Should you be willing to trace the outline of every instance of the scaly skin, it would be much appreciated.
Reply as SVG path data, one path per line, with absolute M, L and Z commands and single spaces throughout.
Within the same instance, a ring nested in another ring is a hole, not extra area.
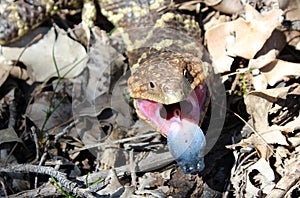
M 5 45 L 13 42 L 25 35 L 29 31 L 40 25 L 43 22 L 48 19 L 55 14 L 61 9 L 71 6 L 72 7 L 76 7 L 80 6 L 80 1 L 74 0 L 69 1 L 59 0 L 52 0 L 48 1 L 44 0 L 37 1 L 31 0 L 25 1 L 17 1 L 12 3 L 7 7 L 6 7 L 4 11 L 0 16 L 0 44 Z

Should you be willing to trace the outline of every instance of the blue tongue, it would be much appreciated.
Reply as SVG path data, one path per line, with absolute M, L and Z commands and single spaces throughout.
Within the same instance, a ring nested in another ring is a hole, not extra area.
M 204 163 L 204 150 L 206 143 L 205 137 L 202 130 L 198 125 L 187 120 L 183 119 L 180 123 L 176 121 L 172 123 L 169 130 L 167 139 L 168 145 L 170 152 L 182 170 L 186 174 L 191 174 L 199 172 L 203 170 L 205 166 Z

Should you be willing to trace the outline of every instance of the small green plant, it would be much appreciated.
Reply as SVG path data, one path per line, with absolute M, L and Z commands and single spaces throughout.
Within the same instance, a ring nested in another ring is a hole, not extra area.
M 253 89 L 252 84 L 252 78 L 249 79 L 250 74 L 252 77 L 253 73 L 252 74 L 253 70 L 251 69 L 249 70 L 247 70 L 242 73 L 241 72 L 242 81 L 241 79 L 242 85 L 242 87 L 241 85 L 243 95 L 246 95 Z
M 55 44 L 54 42 L 52 49 L 52 55 L 53 61 L 56 71 L 57 77 L 57 81 L 53 90 L 53 93 L 50 99 L 50 103 L 48 108 L 45 112 L 45 119 L 41 128 L 41 131 L 44 131 L 46 125 L 48 121 L 51 116 L 61 104 L 64 101 L 65 97 L 62 97 L 57 104 L 54 104 L 55 94 L 59 85 L 61 81 L 68 73 L 72 71 L 75 67 L 76 66 L 84 60 L 84 57 L 83 59 L 78 61 L 78 62 L 74 64 L 74 66 L 69 69 L 62 77 L 61 75 L 58 66 L 55 56 L 54 50 L 55 48 Z
M 114 28 L 108 32 L 108 36 L 111 36 L 112 34 L 116 29 L 117 28 Z
M 243 94 L 243 95 L 247 95 L 248 91 L 247 90 L 247 85 L 246 74 L 244 73 L 241 74 L 242 82 L 241 80 L 242 84 L 242 88 L 241 86 Z
M 88 172 L 87 176 L 86 174 L 85 183 L 87 189 L 88 187 L 98 184 L 101 180 L 102 182 L 102 178 L 101 177 L 99 178 L 90 185 L 89 186 L 88 179 L 90 175 L 90 172 Z

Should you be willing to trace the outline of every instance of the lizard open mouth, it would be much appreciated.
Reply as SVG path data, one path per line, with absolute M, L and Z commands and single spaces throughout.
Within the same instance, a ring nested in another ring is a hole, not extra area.
M 204 111 L 207 94 L 207 87 L 201 84 L 194 89 L 186 99 L 180 102 L 168 105 L 165 105 L 154 101 L 142 99 L 137 99 L 135 104 L 139 114 L 147 120 L 154 127 L 159 131 L 165 136 L 168 136 L 170 126 L 174 121 L 179 119 L 182 120 L 186 120 L 193 123 L 197 125 L 199 124 L 200 117 Z

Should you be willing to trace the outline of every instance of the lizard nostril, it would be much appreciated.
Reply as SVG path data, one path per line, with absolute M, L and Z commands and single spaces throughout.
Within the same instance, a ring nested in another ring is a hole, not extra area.
M 153 89 L 155 88 L 155 84 L 151 81 L 149 82 L 149 86 L 152 90 Z

